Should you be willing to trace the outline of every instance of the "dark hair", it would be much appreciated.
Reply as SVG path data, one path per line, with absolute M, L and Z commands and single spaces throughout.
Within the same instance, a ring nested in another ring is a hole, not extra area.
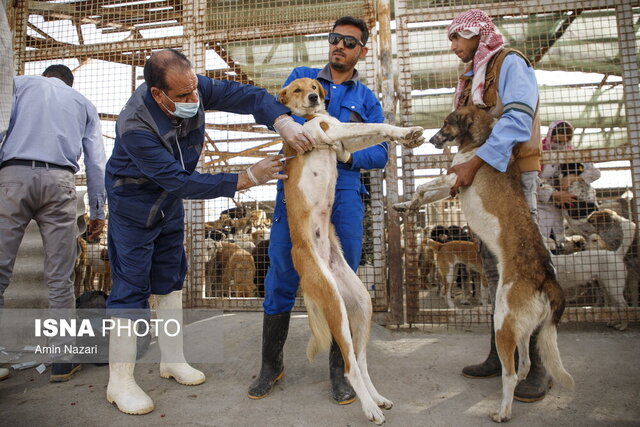
M 46 68 L 42 74 L 42 76 L 47 77 L 53 77 L 57 78 L 61 80 L 66 84 L 71 87 L 73 86 L 74 78 L 72 71 L 66 66 L 61 64 L 56 64 L 50 66 Z
M 155 87 L 164 91 L 168 89 L 166 82 L 166 74 L 168 69 L 172 67 L 178 67 L 181 71 L 191 69 L 192 65 L 188 58 L 182 53 L 174 49 L 165 49 L 154 53 L 149 57 L 145 63 L 143 72 L 144 78 L 148 88 Z
M 551 134 L 553 136 L 561 135 L 565 135 L 569 137 L 573 137 L 573 127 L 567 122 L 560 122 L 552 129 Z
M 369 36 L 369 32 L 366 24 L 363 20 L 349 16 L 344 16 L 335 21 L 332 30 L 335 30 L 336 26 L 341 26 L 348 25 L 356 27 L 361 30 L 361 42 L 366 45 Z

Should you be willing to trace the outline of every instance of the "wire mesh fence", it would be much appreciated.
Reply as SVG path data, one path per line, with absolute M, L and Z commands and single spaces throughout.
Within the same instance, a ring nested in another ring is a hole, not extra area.
M 522 52 L 536 70 L 542 137 L 546 136 L 538 193 L 538 223 L 557 270 L 558 278 L 567 299 L 566 320 L 605 320 L 622 328 L 629 320 L 637 320 L 638 286 L 635 254 L 636 191 L 632 177 L 638 162 L 629 146 L 636 145 L 638 105 L 636 99 L 637 63 L 634 44 L 638 37 L 638 9 L 629 2 L 615 4 L 598 2 L 522 2 L 516 6 L 505 2 L 488 2 L 481 4 L 459 1 L 437 2 L 403 1 L 396 4 L 402 122 L 425 126 L 428 135 L 435 133 L 451 109 L 453 91 L 464 66 L 451 51 L 446 29 L 454 16 L 466 9 L 479 7 L 490 15 L 509 46 Z M 425 206 L 418 214 L 405 216 L 407 318 L 410 323 L 445 323 L 455 326 L 489 321 L 492 310 L 487 302 L 486 281 L 475 240 L 456 199 Z M 426 145 L 410 152 L 402 152 L 404 197 L 413 193 L 417 185 L 446 172 L 452 157 Z M 613 234 L 584 225 L 591 211 L 609 209 L 626 218 Z M 634 66 L 624 66 L 628 55 L 635 58 Z M 566 126 L 571 134 L 564 137 L 558 130 Z M 575 182 L 584 184 L 583 192 L 577 189 Z M 559 197 L 568 192 L 572 194 L 569 200 Z M 500 233 L 515 233 L 519 230 L 501 230 Z
M 599 210 L 609 209 L 636 224 L 640 124 L 637 47 L 640 6 L 637 1 L 490 1 L 479 4 L 467 1 L 395 0 L 391 25 L 395 81 L 399 124 L 424 126 L 427 139 L 436 132 L 451 109 L 452 96 L 464 64 L 451 51 L 445 30 L 454 15 L 476 6 L 486 11 L 512 47 L 522 52 L 535 68 L 540 92 L 539 108 L 543 137 L 553 130 L 553 122 L 565 121 L 571 124 L 571 141 L 563 147 L 544 151 L 541 198 L 540 221 L 555 223 L 544 237 L 557 260 L 558 274 L 569 302 L 566 319 L 578 321 L 609 321 L 620 324 L 638 319 L 638 269 L 636 241 L 623 238 L 633 229 L 629 222 L 610 236 L 584 230 L 585 211 L 564 209 L 547 194 L 569 190 L 571 178 L 592 170 L 587 195 Z M 112 152 L 116 118 L 132 92 L 143 82 L 142 68 L 151 51 L 164 48 L 178 48 L 190 58 L 197 73 L 216 79 L 233 80 L 263 87 L 275 94 L 295 66 L 323 67 L 327 61 L 326 35 L 336 18 L 349 14 L 364 19 L 371 29 L 370 54 L 357 65 L 364 83 L 380 92 L 384 63 L 378 51 L 381 40 L 375 1 L 297 0 L 293 1 L 115 0 L 11 1 L 7 11 L 13 37 L 17 74 L 39 74 L 50 64 L 63 63 L 75 72 L 75 88 L 92 101 L 99 111 L 107 156 Z M 422 208 L 417 214 L 403 214 L 402 252 L 394 251 L 389 231 L 388 190 L 396 185 L 403 199 L 411 196 L 420 183 L 445 173 L 453 154 L 425 145 L 415 150 L 397 149 L 399 182 L 392 181 L 390 172 L 372 171 L 363 175 L 367 187 L 364 250 L 359 272 L 379 313 L 393 312 L 394 322 L 460 326 L 489 321 L 491 306 L 476 242 L 456 199 L 442 201 Z M 234 199 L 186 200 L 187 304 L 259 311 L 269 259 L 267 250 L 275 196 L 273 183 L 238 193 Z M 282 144 L 277 134 L 254 122 L 253 117 L 208 111 L 203 153 L 198 171 L 213 173 L 241 171 L 265 156 L 279 152 Z M 388 269 L 402 262 L 402 285 L 394 288 Z M 402 305 L 400 314 L 390 303 L 396 288 Z M 616 280 L 604 280 L 604 267 Z M 84 175 L 78 174 L 78 186 L 85 186 Z M 88 255 L 100 258 L 100 246 Z M 86 288 L 98 286 L 91 278 Z M 575 280 L 579 271 L 587 280 Z M 294 308 L 302 309 L 300 298 Z

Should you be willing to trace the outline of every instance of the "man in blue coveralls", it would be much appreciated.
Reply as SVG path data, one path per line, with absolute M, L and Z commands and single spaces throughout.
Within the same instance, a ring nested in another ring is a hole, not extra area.
M 109 203 L 108 247 L 114 285 L 107 302 L 107 308 L 122 331 L 131 331 L 132 319 L 140 316 L 126 310 L 149 310 L 149 294 L 157 294 L 158 313 L 171 313 L 181 323 L 182 296 L 181 291 L 187 268 L 183 239 L 184 221 L 183 199 L 209 199 L 219 197 L 233 197 L 236 191 L 262 184 L 272 179 L 287 177 L 278 173 L 283 169 L 278 155 L 260 161 L 239 174 L 222 173 L 213 175 L 194 171 L 203 147 L 206 109 L 254 115 L 256 122 L 274 127 L 288 144 L 301 153 L 312 148 L 314 141 L 290 116 L 290 111 L 263 89 L 230 81 L 218 81 L 195 74 L 188 59 L 180 52 L 170 49 L 153 53 L 144 66 L 145 82 L 133 94 L 118 117 L 114 150 L 106 169 L 106 185 Z M 110 333 L 110 363 L 107 399 L 125 413 L 142 414 L 152 411 L 154 407 L 152 400 L 135 382 L 133 375 L 136 357 L 136 334 Z M 160 375 L 186 385 L 196 385 L 205 382 L 204 374 L 188 365 L 184 359 L 182 334 L 171 336 L 159 326 L 158 341 L 161 354 Z
M 265 291 L 262 348 L 262 361 L 260 374 L 249 388 L 248 396 L 253 399 L 263 398 L 273 389 L 273 385 L 283 376 L 283 348 L 288 332 L 291 311 L 299 283 L 299 278 L 292 263 L 290 238 L 282 183 L 279 181 L 270 237 L 269 254 L 270 264 L 265 280 Z M 368 29 L 362 20 L 350 17 L 342 17 L 336 21 L 328 37 L 329 47 L 329 63 L 322 69 L 303 67 L 295 68 L 286 81 L 284 87 L 295 79 L 306 77 L 319 80 L 326 91 L 327 111 L 342 122 L 382 123 L 384 119 L 382 108 L 375 94 L 359 81 L 359 75 L 355 67 L 359 59 L 364 58 L 367 52 Z M 356 271 L 360 262 L 362 248 L 364 208 L 361 196 L 366 191 L 360 180 L 360 169 L 384 168 L 387 161 L 387 143 L 382 143 L 354 153 L 337 163 L 338 173 L 334 206 L 331 219 L 341 243 L 345 258 L 352 269 Z M 334 340 L 330 352 L 330 374 L 333 398 L 340 404 L 348 404 L 354 401 L 355 393 L 344 374 L 344 363 L 339 349 Z M 300 122 L 305 121 L 297 116 Z

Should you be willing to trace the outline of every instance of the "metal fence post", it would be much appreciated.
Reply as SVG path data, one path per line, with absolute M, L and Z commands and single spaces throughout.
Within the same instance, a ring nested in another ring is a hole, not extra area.
M 389 140 L 389 157 L 386 169 L 387 213 L 388 269 L 390 312 L 390 322 L 404 323 L 404 312 L 402 282 L 403 277 L 401 261 L 402 257 L 401 238 L 398 213 L 391 206 L 398 201 L 396 143 Z M 380 60 L 380 80 L 382 96 L 382 105 L 387 123 L 395 124 L 396 102 L 394 87 L 390 21 L 391 21 L 390 4 L 389 0 L 378 0 L 378 11 Z

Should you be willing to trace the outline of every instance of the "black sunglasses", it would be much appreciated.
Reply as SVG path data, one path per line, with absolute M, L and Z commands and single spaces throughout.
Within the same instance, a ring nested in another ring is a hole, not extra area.
M 337 45 L 342 40 L 345 48 L 349 49 L 353 49 L 359 44 L 362 46 L 366 46 L 363 42 L 352 36 L 339 34 L 340 33 L 329 33 L 328 38 L 328 42 L 333 45 Z

